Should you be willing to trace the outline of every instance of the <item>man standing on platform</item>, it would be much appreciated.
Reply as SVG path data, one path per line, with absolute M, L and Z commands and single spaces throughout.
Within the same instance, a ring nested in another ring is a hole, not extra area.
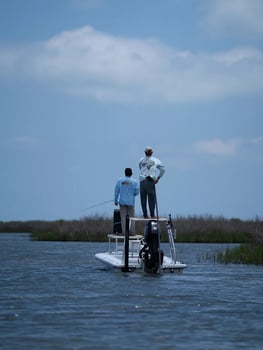
M 159 159 L 152 156 L 153 152 L 152 147 L 146 147 L 145 152 L 145 157 L 141 158 L 139 164 L 140 176 L 139 174 L 140 184 L 140 193 L 141 205 L 143 213 L 144 218 L 148 218 L 147 209 L 147 200 L 148 202 L 149 210 L 151 218 L 155 218 L 156 196 L 155 190 L 155 186 L 163 175 L 165 171 L 164 165 L 162 163 Z
M 120 207 L 120 213 L 122 229 L 122 233 L 125 234 L 126 228 L 126 216 L 134 217 L 135 213 L 135 198 L 139 193 L 139 186 L 137 181 L 131 177 L 132 175 L 132 168 L 125 168 L 125 177 L 121 177 L 117 182 L 115 186 L 114 197 L 114 202 L 117 207 L 118 203 Z M 134 222 L 130 226 L 130 234 L 134 234 Z

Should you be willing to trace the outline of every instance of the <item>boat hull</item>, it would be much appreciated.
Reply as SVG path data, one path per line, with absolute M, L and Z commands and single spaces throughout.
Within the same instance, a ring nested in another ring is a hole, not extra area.
M 131 271 L 135 270 L 153 274 L 167 271 L 174 272 L 180 272 L 188 266 L 180 261 L 177 261 L 174 240 L 175 232 L 172 228 L 171 220 L 167 221 L 167 219 L 163 218 L 156 220 L 152 220 L 136 218 L 130 218 L 130 220 L 137 221 L 146 221 L 146 226 L 144 231 L 144 235 L 128 235 L 128 239 L 126 239 L 126 235 L 118 234 L 108 234 L 108 251 L 95 254 L 95 258 L 104 264 L 113 268 L 119 269 L 123 271 Z M 164 255 L 160 245 L 160 222 L 166 223 L 170 249 L 170 256 Z
M 100 261 L 106 265 L 110 267 L 115 268 L 122 270 L 124 267 L 124 262 L 123 255 L 114 253 L 105 252 L 103 253 L 99 253 L 95 254 L 95 258 Z M 177 261 L 175 264 L 170 257 L 164 256 L 162 265 L 161 266 L 161 271 L 180 272 L 185 268 L 188 266 L 184 263 Z M 130 270 L 135 270 L 142 271 L 144 270 L 143 265 L 143 260 L 137 256 L 133 256 L 129 255 L 129 262 L 128 266 Z

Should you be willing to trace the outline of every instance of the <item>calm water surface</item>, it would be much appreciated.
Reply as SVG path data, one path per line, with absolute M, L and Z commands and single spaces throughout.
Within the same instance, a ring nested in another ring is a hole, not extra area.
M 211 257 L 215 251 L 225 249 L 227 245 L 189 244 L 177 244 L 177 251 L 180 259 L 188 264 L 188 268 L 181 274 L 166 273 L 160 276 L 146 276 L 141 273 L 123 273 L 106 269 L 102 264 L 94 259 L 94 253 L 107 250 L 107 244 L 101 243 L 55 242 L 33 242 L 27 234 L 0 234 L 0 350 L 34 349 L 38 350 L 51 349 L 74 349 L 79 350 L 92 349 L 151 349 L 206 350 L 263 349 L 263 268 L 254 266 L 215 264 Z

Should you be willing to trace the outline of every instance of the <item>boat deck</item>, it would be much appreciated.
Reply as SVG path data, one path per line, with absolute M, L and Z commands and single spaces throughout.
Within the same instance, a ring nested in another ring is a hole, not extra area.
M 109 266 L 120 269 L 124 268 L 124 247 L 125 237 L 124 235 L 108 234 L 108 252 L 98 253 L 95 256 L 98 260 Z M 143 235 L 130 235 L 129 238 L 129 256 L 128 261 L 129 269 L 135 270 L 136 269 L 142 270 L 143 268 L 141 259 L 139 256 L 139 252 L 143 245 Z M 188 266 L 187 265 L 178 261 L 174 261 L 171 257 L 164 256 L 163 261 L 161 268 L 162 271 L 171 271 L 169 272 L 181 271 Z M 148 220 L 147 218 L 143 220 Z

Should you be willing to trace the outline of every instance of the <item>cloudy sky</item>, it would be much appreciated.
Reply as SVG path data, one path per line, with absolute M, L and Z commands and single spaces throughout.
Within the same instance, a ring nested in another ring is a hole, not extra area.
M 133 167 L 134 177 L 138 180 L 138 163 L 146 146 L 152 146 L 155 154 L 165 165 L 166 173 L 156 188 L 160 215 L 209 215 L 229 218 L 252 219 L 263 216 L 263 112 L 263 1 L 259 0 L 53 0 L 0 1 L 0 157 L 1 161 L 0 182 L 0 221 L 17 220 L 32 220 L 74 219 L 95 214 L 111 216 L 115 207 L 112 203 L 114 186 L 126 167 Z M 140 202 L 137 196 L 136 213 L 141 216 Z

